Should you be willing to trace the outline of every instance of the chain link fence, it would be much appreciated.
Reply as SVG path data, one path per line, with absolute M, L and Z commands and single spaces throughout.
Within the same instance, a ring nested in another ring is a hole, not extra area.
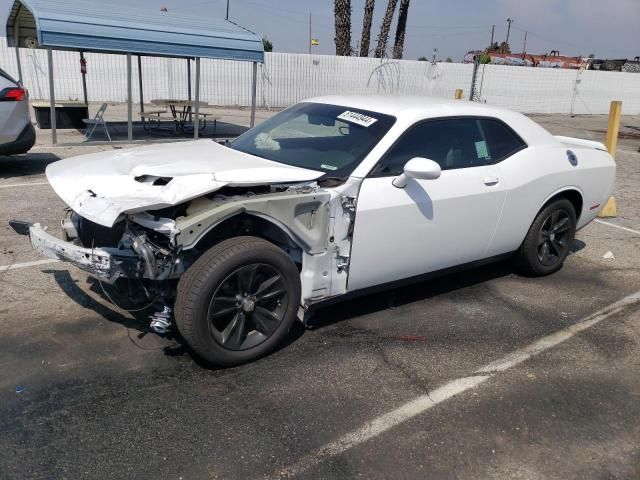
M 282 108 L 309 97 L 333 94 L 376 94 L 421 95 L 453 99 L 456 89 L 463 89 L 465 100 L 470 97 L 472 81 L 474 86 L 474 100 L 527 113 L 557 113 L 598 114 L 607 113 L 610 100 L 623 100 L 624 114 L 640 114 L 640 73 L 586 71 L 490 65 L 478 65 L 474 75 L 474 64 L 435 63 L 420 61 L 273 53 L 267 53 L 259 70 L 257 98 L 260 108 Z M 202 59 L 201 99 L 213 105 L 228 106 L 248 106 L 251 102 L 251 64 L 246 62 Z M 86 53 L 88 100 L 98 102 L 126 102 L 126 56 Z M 151 57 L 141 57 L 145 101 L 157 98 L 187 98 L 187 60 Z M 54 71 L 56 98 L 73 100 L 82 98 L 82 82 L 78 52 L 54 51 Z M 24 82 L 33 99 L 49 99 L 46 50 L 21 49 Z M 17 77 L 15 50 L 7 47 L 6 38 L 0 38 L 0 67 Z M 134 81 L 134 100 L 139 99 L 138 82 Z M 134 79 L 138 76 L 137 62 L 133 61 Z

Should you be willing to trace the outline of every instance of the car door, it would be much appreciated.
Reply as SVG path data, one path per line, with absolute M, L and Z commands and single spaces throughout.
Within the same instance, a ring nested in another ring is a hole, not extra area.
M 484 258 L 498 224 L 506 195 L 506 191 L 499 169 L 492 159 L 478 117 L 456 117 L 424 121 L 413 126 L 393 145 L 363 182 L 358 196 L 349 272 L 348 289 L 355 290 L 470 262 Z M 435 160 L 443 169 L 440 178 L 433 180 L 410 179 L 405 188 L 397 188 L 392 183 L 393 179 L 402 173 L 405 163 L 416 156 Z

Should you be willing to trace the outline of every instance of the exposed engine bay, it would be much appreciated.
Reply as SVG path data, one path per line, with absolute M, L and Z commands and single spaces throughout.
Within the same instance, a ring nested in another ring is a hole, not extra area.
M 252 187 L 228 187 L 184 203 L 159 210 L 121 215 L 112 227 L 103 226 L 85 218 L 70 209 L 62 224 L 64 240 L 52 236 L 37 224 L 30 228 L 32 245 L 43 254 L 69 262 L 95 277 L 109 289 L 110 296 L 116 296 L 114 292 L 123 291 L 123 297 L 141 304 L 161 297 L 165 304 L 170 304 L 175 295 L 177 281 L 196 259 L 215 244 L 227 238 L 242 236 L 253 236 L 263 238 L 280 247 L 299 268 L 302 286 L 301 304 L 304 308 L 320 300 L 346 292 L 347 272 L 354 213 L 353 199 L 322 188 L 314 181 L 299 184 L 267 185 Z

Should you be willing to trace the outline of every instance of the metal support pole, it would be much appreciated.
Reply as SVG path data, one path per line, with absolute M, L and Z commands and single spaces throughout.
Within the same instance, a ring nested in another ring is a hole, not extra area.
M 23 85 L 23 78 L 21 62 L 20 55 L 20 51 L 18 46 L 15 47 L 16 56 L 16 60 L 18 72 L 18 82 L 22 87 Z
M 16 41 L 16 45 L 15 49 L 16 55 L 16 59 L 18 74 L 18 82 L 22 87 L 23 85 L 23 76 L 21 62 L 20 54 L 20 50 L 17 43 L 17 39 Z
M 192 98 L 192 90 L 191 69 L 190 58 L 187 58 L 187 66 L 188 88 L 188 101 L 191 102 Z M 190 110 L 189 115 L 189 122 L 192 122 L 192 114 Z
M 19 46 L 19 23 L 22 11 L 22 6 L 23 5 L 19 4 L 19 9 L 16 18 L 14 29 L 14 38 L 15 44 L 16 58 L 18 73 L 18 83 L 23 87 L 23 78 L 21 62 Z
M 142 64 L 141 57 L 139 54 L 137 57 L 138 72 L 139 88 L 139 92 L 140 112 L 144 114 L 144 102 L 143 85 L 143 81 Z M 143 119 L 143 124 L 144 122 L 144 117 Z
M 252 129 L 255 125 L 256 105 L 257 83 L 257 62 L 253 62 L 252 88 L 252 96 L 251 113 L 251 117 L 250 126 Z
M 84 101 L 85 105 L 88 105 L 88 95 L 87 91 L 86 74 L 84 71 L 82 74 L 83 94 Z M 85 61 L 84 52 L 80 51 L 81 66 L 85 64 Z
M 132 86 L 132 62 L 131 53 L 127 53 L 127 107 L 128 129 L 128 140 L 132 141 L 133 137 L 133 109 Z
M 605 145 L 610 155 L 615 158 L 620 124 L 622 101 L 611 101 L 608 122 L 608 124 L 605 141 Z
M 476 98 L 476 86 L 478 69 L 480 64 L 480 55 L 476 54 L 474 57 L 474 63 L 470 90 L 469 101 L 474 101 Z
M 196 61 L 195 82 L 195 113 L 193 121 L 194 135 L 194 139 L 198 139 L 199 135 L 199 118 L 200 96 L 200 58 L 196 56 L 195 63 Z
M 52 135 L 52 143 L 53 145 L 57 144 L 57 132 L 55 100 L 54 78 L 53 65 L 53 57 L 51 47 L 47 51 L 48 64 L 49 82 L 50 110 L 50 123 Z

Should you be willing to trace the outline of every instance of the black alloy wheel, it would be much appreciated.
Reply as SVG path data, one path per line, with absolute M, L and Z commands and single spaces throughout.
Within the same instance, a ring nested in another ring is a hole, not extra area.
M 209 249 L 192 264 L 178 282 L 175 310 L 176 326 L 189 346 L 200 358 L 215 366 L 234 366 L 255 360 L 275 350 L 287 336 L 297 317 L 301 299 L 301 283 L 299 269 L 286 252 L 277 246 L 261 238 L 245 236 L 224 240 Z
M 565 259 L 569 254 L 575 235 L 577 222 L 575 209 L 572 203 L 566 198 L 559 198 L 550 202 L 536 215 L 522 244 L 514 256 L 515 266 L 524 274 L 530 276 L 541 276 L 553 273 L 561 268 Z
M 214 293 L 209 304 L 208 315 L 212 335 L 221 345 L 230 350 L 245 350 L 258 346 L 270 337 L 276 331 L 283 320 L 289 303 L 289 295 L 280 272 L 270 265 L 255 263 L 240 267 L 227 276 Z
M 555 210 L 545 219 L 540 230 L 538 241 L 538 258 L 542 265 L 549 267 L 555 265 L 559 261 L 564 259 L 569 252 L 570 242 L 573 238 L 571 230 L 571 221 L 568 212 L 561 210 Z

